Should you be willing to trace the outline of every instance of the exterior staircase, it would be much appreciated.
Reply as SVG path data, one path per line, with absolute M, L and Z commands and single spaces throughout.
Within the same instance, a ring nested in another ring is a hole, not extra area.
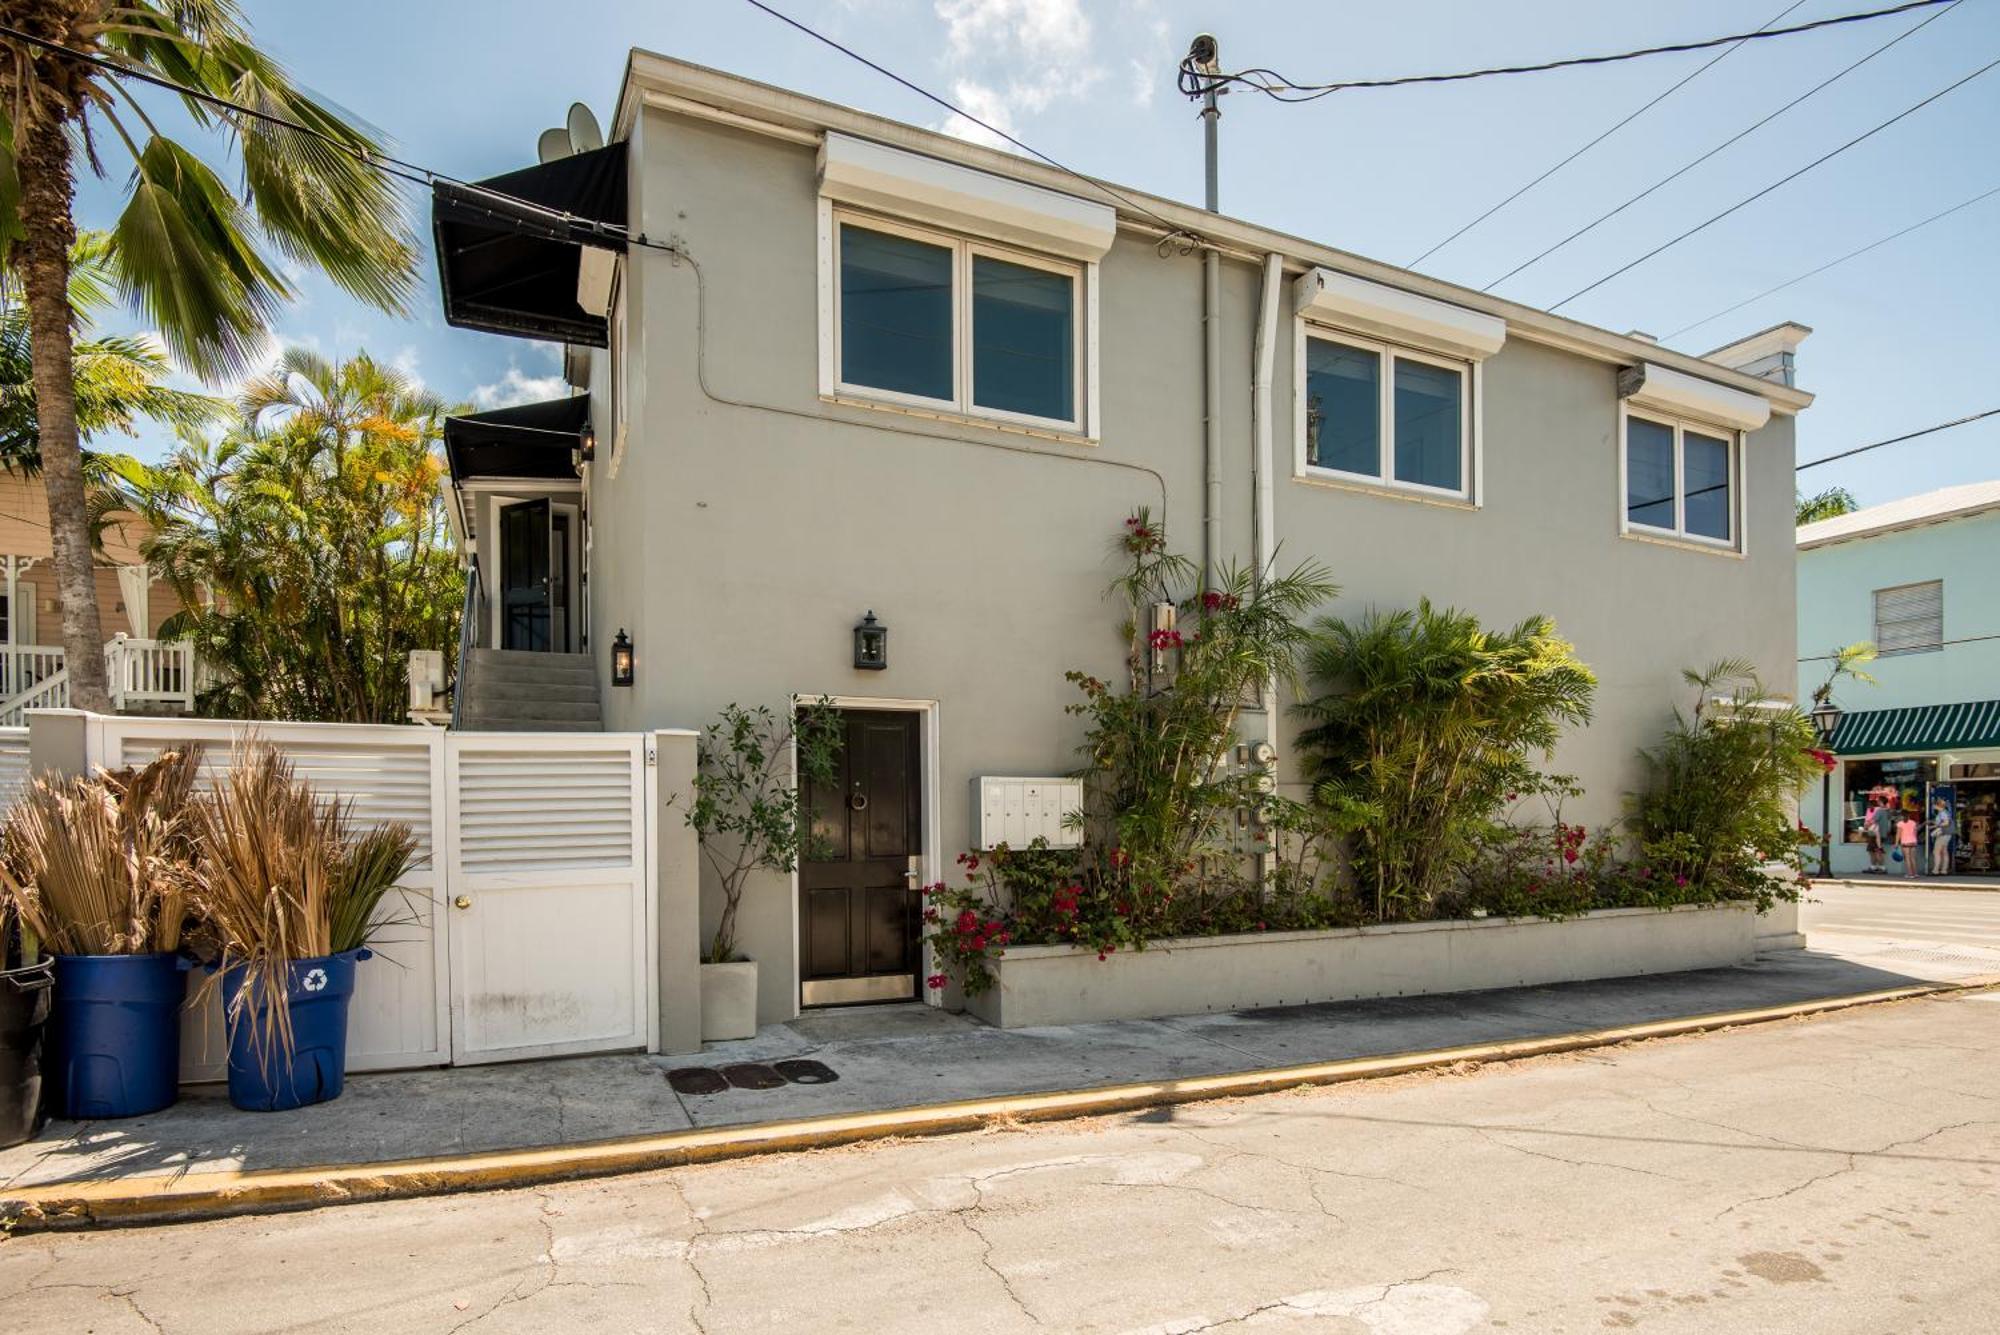
M 474 648 L 467 651 L 457 688 L 461 699 L 455 726 L 468 731 L 601 731 L 602 721 L 596 662 L 591 655 Z

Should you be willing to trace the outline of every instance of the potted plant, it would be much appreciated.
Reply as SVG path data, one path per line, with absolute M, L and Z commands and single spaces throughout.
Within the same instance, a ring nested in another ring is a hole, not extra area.
M 185 915 L 182 872 L 194 852 L 187 822 L 199 760 L 195 749 L 167 753 L 143 768 L 103 772 L 96 776 L 36 780 L 9 813 L 0 840 L 0 898 L 5 898 L 25 950 L 34 940 L 53 954 L 47 1102 L 61 1116 L 77 1119 L 138 1116 L 170 1105 L 177 1096 L 180 1022 L 188 961 L 178 954 Z
M 756 1031 L 757 965 L 741 955 L 736 938 L 737 917 L 747 880 L 756 871 L 791 874 L 811 837 L 800 799 L 799 779 L 825 784 L 834 782 L 842 734 L 841 716 L 824 697 L 781 716 L 763 705 L 748 710 L 731 703 L 700 741 L 686 823 L 696 831 L 703 857 L 719 881 L 722 902 L 716 928 L 701 963 L 702 1039 L 708 1041 L 753 1037 Z
M 232 1105 L 250 1111 L 286 1110 L 339 1097 L 344 1085 L 348 1012 L 358 962 L 370 958 L 370 935 L 388 922 L 377 911 L 384 897 L 411 867 L 417 842 L 408 826 L 392 822 L 356 832 L 349 804 L 318 796 L 274 747 L 254 739 L 239 746 L 218 785 L 192 805 L 190 824 L 200 855 L 192 862 L 188 896 L 216 950 L 228 1051 L 228 1087 Z
M 43 1080 L 43 1049 L 53 985 L 53 960 L 42 953 L 38 939 L 20 923 L 8 900 L 0 895 L 0 1149 L 31 1139 L 38 1128 Z

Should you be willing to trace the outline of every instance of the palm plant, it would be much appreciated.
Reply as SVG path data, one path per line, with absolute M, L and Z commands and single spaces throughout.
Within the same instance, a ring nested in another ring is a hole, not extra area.
M 108 259 L 120 293 L 155 327 L 173 359 L 203 376 L 239 374 L 252 364 L 277 310 L 295 294 L 278 257 L 318 266 L 349 293 L 384 309 L 401 310 L 413 288 L 416 251 L 392 180 L 380 170 L 377 140 L 299 88 L 278 64 L 254 46 L 234 0 L 9 0 L 0 10 L 6 24 L 45 43 L 1 38 L 0 239 L 20 277 L 28 311 L 39 452 L 45 473 L 72 699 L 80 708 L 105 710 L 109 704 L 92 570 L 89 502 L 82 462 L 69 256 L 74 238 L 75 155 L 100 174 L 104 129 L 132 159 L 126 203 L 113 228 Z M 154 78 L 184 89 L 179 100 L 196 127 L 230 136 L 244 171 L 242 201 L 194 151 L 159 131 L 129 85 Z
M 147 521 L 151 533 L 143 548 L 154 569 L 179 595 L 183 609 L 163 627 L 163 634 L 188 638 L 219 678 L 202 704 L 211 713 L 240 717 L 362 722 L 398 721 L 407 703 L 407 651 L 453 642 L 463 589 L 445 517 L 437 443 L 447 408 L 399 373 L 363 354 L 338 364 L 296 348 L 243 389 L 241 428 L 214 443 L 191 439 L 161 465 L 118 460 L 119 502 Z
M 1589 720 L 1596 679 L 1546 617 L 1530 617 L 1508 631 L 1487 631 L 1471 614 L 1422 602 L 1415 611 L 1369 612 L 1353 620 L 1325 618 L 1308 666 L 1325 691 L 1299 708 L 1311 725 L 1300 735 L 1318 803 L 1361 815 L 1353 843 L 1358 880 L 1373 896 L 1378 917 L 1422 915 L 1461 877 L 1511 798 L 1565 788 L 1568 780 L 1540 772 L 1565 728 Z
M 75 415 L 82 443 L 106 432 L 129 433 L 142 417 L 179 430 L 197 429 L 215 420 L 227 407 L 221 400 L 166 385 L 172 368 L 162 348 L 150 340 L 131 336 L 89 334 L 91 323 L 113 299 L 109 235 L 94 231 L 79 235 L 70 255 L 70 302 L 77 323 L 72 352 L 75 376 Z M 0 467 L 33 477 L 42 467 L 29 319 L 18 273 L 0 270 Z M 100 481 L 93 456 L 85 458 L 87 481 Z
M 143 768 L 104 772 L 96 777 L 38 778 L 12 809 L 0 838 L 0 896 L 23 931 L 23 959 L 32 960 L 34 940 L 63 955 L 122 955 L 177 950 L 185 916 L 185 871 L 195 852 L 188 819 L 199 763 L 198 750 L 171 751 Z
M 1800 526 L 1851 513 L 1859 508 L 1857 500 L 1846 488 L 1832 487 L 1809 496 L 1800 491 L 1795 494 L 1796 524 Z

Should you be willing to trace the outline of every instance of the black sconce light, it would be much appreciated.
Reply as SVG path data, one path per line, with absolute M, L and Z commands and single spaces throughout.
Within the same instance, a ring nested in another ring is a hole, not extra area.
M 587 464 L 593 461 L 596 453 L 597 437 L 592 423 L 587 419 L 580 429 L 578 435 L 578 450 L 580 461 Z
M 635 661 L 634 645 L 624 629 L 620 628 L 613 641 L 611 663 L 611 679 L 613 687 L 631 687 L 634 681 Z
M 887 666 L 887 646 L 888 628 L 877 621 L 872 609 L 853 627 L 853 667 L 862 670 L 884 670 Z

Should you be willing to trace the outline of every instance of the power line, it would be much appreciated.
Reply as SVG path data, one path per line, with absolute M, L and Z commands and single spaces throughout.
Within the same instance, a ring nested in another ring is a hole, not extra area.
M 1684 241 L 1861 143 L 2000 65 L 2000 59 L 1996 59 L 1875 126 L 1775 182 L 1761 189 L 1573 293 L 1546 309 L 1551 313 Z
M 1963 0 L 1952 0 L 1947 7 L 1925 17 L 1919 22 L 1736 134 L 1716 145 L 1671 173 L 1487 284 L 1481 290 L 1489 291 L 1563 248 L 1751 134 L 1943 16 Z
M 1468 232 L 1540 184 L 1694 80 L 1739 48 L 1740 42 L 1728 47 L 1596 136 L 1409 262 L 1406 267 L 1413 268 Z M 1762 25 L 1768 28 L 1804 4 L 1807 0 L 1793 0 L 1792 4 Z
M 1166 229 L 1170 236 L 1184 236 L 1198 240 L 1190 230 L 1173 223 L 1138 201 L 1098 180 L 1068 166 L 994 125 L 973 115 L 959 106 L 797 19 L 776 9 L 760 0 L 745 0 L 754 8 L 844 55 L 947 111 L 1003 140 L 1040 161 L 1147 216 Z
M 1953 0 L 1912 0 L 1908 3 L 1872 11 L 1835 16 L 1785 28 L 1765 29 L 1701 40 L 1600 55 L 1559 59 L 1535 64 L 1487 68 L 1461 72 L 1314 84 L 1294 81 L 1265 66 L 1232 73 L 1205 74 L 1183 62 L 1183 78 L 1199 77 L 1211 84 L 1239 84 L 1285 102 L 1309 101 L 1343 91 L 1453 82 L 1627 61 L 1657 55 L 1683 53 L 1754 40 L 1789 36 L 1834 26 L 1877 19 L 1945 3 Z
M 2000 193 L 2000 186 L 1994 186 L 1981 193 L 1798 275 L 1663 336 L 1662 342 L 1670 340 L 1808 279 Z
M 1872 443 L 1797 465 L 1795 471 L 1799 472 L 1894 444 L 1950 429 L 2000 414 L 2000 406 L 1963 417 Z

